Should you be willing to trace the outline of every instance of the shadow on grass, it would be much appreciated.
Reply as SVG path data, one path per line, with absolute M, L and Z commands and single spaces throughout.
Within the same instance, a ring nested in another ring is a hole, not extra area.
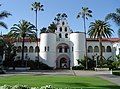
M 58 86 L 62 85 L 62 87 L 70 87 L 70 89 L 72 88 L 75 89 L 82 89 L 80 88 L 85 89 L 120 89 L 120 86 L 114 85 L 107 85 L 101 86 L 103 85 L 97 86 L 93 85 L 89 83 L 73 83 L 67 82 L 69 83 L 63 82 L 55 82 L 53 83 L 58 84 Z

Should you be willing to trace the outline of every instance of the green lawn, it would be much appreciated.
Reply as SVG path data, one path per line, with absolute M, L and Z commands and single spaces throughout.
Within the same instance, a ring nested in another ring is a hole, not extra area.
M 71 76 L 61 76 L 55 75 L 57 76 L 49 75 L 18 75 L 14 76 L 10 76 L 4 77 L 0 77 L 0 86 L 6 84 L 12 85 L 21 84 L 32 86 L 38 86 L 51 85 L 55 87 L 62 87 L 60 88 L 65 87 L 77 88 L 79 89 L 78 87 L 90 88 L 93 89 L 93 87 L 97 89 L 120 89 L 120 87 L 117 86 L 108 81 L 102 79 L 97 77 L 87 77 Z

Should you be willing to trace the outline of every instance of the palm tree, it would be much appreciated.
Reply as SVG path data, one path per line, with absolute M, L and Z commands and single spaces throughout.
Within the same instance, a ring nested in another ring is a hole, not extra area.
M 48 32 L 54 33 L 57 28 L 56 24 L 53 22 L 51 22 L 53 23 L 48 26 Z
M 25 37 L 29 37 L 31 39 L 36 39 L 36 35 L 35 30 L 36 32 L 36 27 L 32 24 L 31 23 L 24 20 L 20 21 L 19 20 L 19 24 L 14 24 L 12 28 L 11 29 L 11 30 L 8 34 L 8 36 L 12 38 L 13 39 L 22 39 L 22 56 L 21 60 L 23 61 L 24 59 L 24 45 Z
M 38 16 L 38 11 L 44 11 L 43 6 L 43 4 L 42 6 L 40 2 L 34 2 L 32 5 L 31 11 L 32 10 L 33 12 L 34 10 L 36 15 L 35 19 L 36 31 L 36 35 L 38 36 L 37 33 L 38 29 L 37 28 L 37 21 L 38 17 L 37 14 Z M 37 52 L 38 60 L 39 62 L 39 52 Z M 37 47 L 38 45 L 38 38 L 37 36 L 36 42 L 37 40 Z
M 120 8 L 118 8 L 117 7 L 116 12 L 112 13 L 109 13 L 105 18 L 105 20 L 110 20 L 110 19 L 114 21 L 119 27 L 120 25 Z
M 102 66 L 102 59 L 103 55 L 102 50 L 102 38 L 108 38 L 112 36 L 112 32 L 114 32 L 110 27 L 110 26 L 107 22 L 99 20 L 95 20 L 95 22 L 91 22 L 89 27 L 88 34 L 90 37 L 91 38 L 97 38 L 99 41 L 99 54 L 101 56 L 99 56 L 101 64 L 100 62 L 100 66 Z
M 77 18 L 82 18 L 83 19 L 84 27 L 85 38 L 86 40 L 86 20 L 88 20 L 88 17 L 92 17 L 92 11 L 88 9 L 90 8 L 87 7 L 82 7 L 82 10 L 78 13 Z M 86 66 L 86 70 L 87 68 L 87 43 L 85 39 L 85 54 Z
M 0 14 L 0 20 L 6 18 L 10 15 L 12 15 L 6 11 L 1 11 Z M 7 26 L 4 22 L 0 21 L 0 26 L 6 28 L 7 30 Z M 1 3 L 0 5 L 1 7 Z
M 107 17 L 106 15 L 105 20 L 110 20 L 110 19 L 114 22 L 119 26 L 120 26 L 120 8 L 118 8 L 117 7 L 116 12 L 107 14 Z M 118 35 L 120 38 L 120 30 L 118 30 Z M 119 27 L 119 29 L 120 29 L 120 28 Z
M 59 24 L 59 21 L 67 18 L 67 14 L 65 13 L 58 13 L 54 19 L 56 22 L 55 23 L 56 25 Z

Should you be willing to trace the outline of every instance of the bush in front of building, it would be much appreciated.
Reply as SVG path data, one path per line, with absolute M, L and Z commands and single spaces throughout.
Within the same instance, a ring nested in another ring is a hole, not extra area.
M 120 76 L 120 71 L 113 71 L 112 74 L 115 75 Z
M 73 66 L 72 69 L 75 70 L 84 70 L 86 68 L 82 65 L 78 65 L 80 66 Z

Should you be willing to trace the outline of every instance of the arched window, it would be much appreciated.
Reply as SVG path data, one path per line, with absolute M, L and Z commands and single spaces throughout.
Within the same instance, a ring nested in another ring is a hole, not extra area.
M 32 52 L 34 51 L 33 46 L 30 46 L 29 48 L 29 52 L 33 53 Z
M 63 25 L 66 23 L 62 22 L 62 26 Z
M 65 32 L 67 32 L 67 27 L 65 27 Z
M 35 52 L 40 52 L 40 50 L 38 46 L 35 47 Z
M 60 27 L 60 32 L 62 32 L 62 27 Z
M 62 53 L 62 47 L 59 47 L 59 53 Z
M 66 38 L 68 38 L 68 34 L 66 32 L 65 37 Z
M 21 46 L 18 46 L 17 51 L 18 53 L 21 52 Z
M 74 49 L 72 46 L 72 53 Z
M 109 46 L 107 46 L 106 52 L 111 52 L 111 47 Z
M 64 52 L 67 53 L 68 51 L 68 47 L 64 47 Z
M 99 47 L 97 46 L 94 47 L 94 52 L 99 52 Z
M 102 46 L 102 52 L 105 52 L 105 48 L 106 47 Z
M 93 52 L 93 47 L 91 46 L 88 47 L 88 52 L 91 53 Z
M 24 46 L 24 52 L 28 52 L 28 50 L 27 46 Z
M 61 32 L 59 35 L 59 38 L 62 38 Z

